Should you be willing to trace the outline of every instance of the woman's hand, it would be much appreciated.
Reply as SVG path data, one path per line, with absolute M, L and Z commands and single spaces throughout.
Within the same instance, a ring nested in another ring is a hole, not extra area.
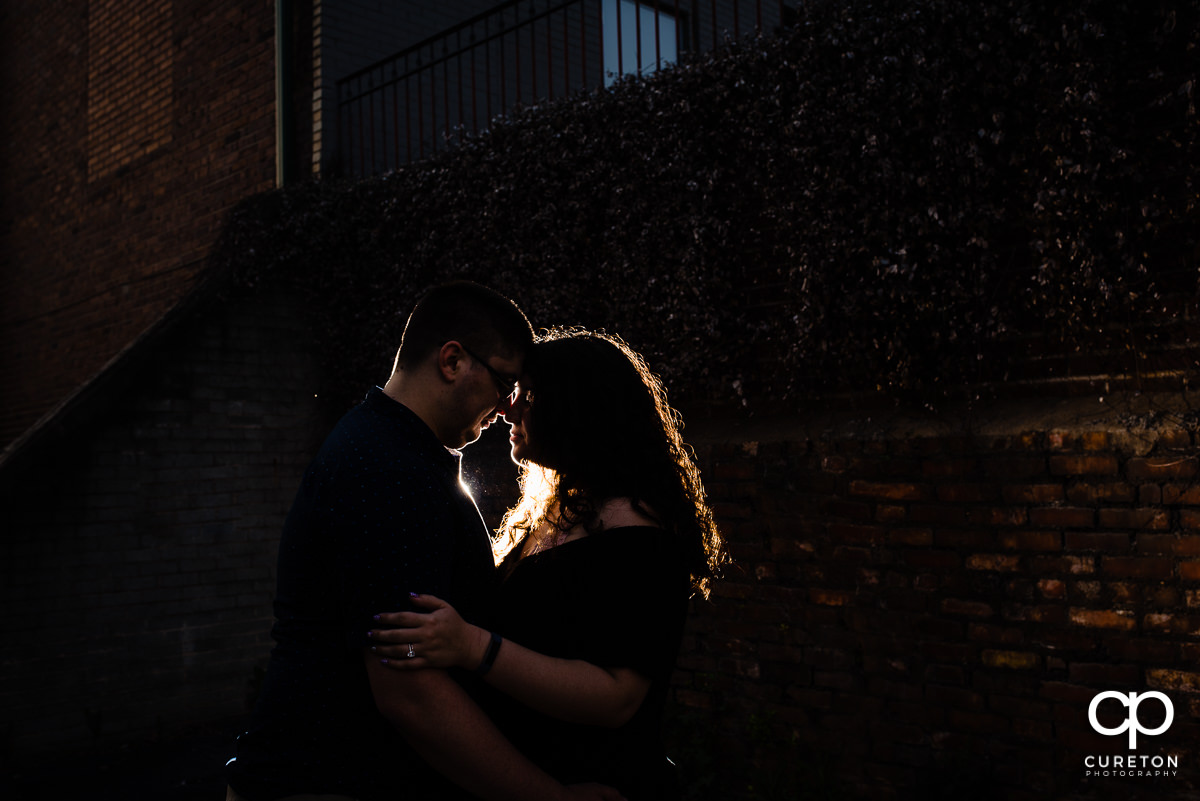
M 372 649 L 388 667 L 402 670 L 429 667 L 458 667 L 474 669 L 482 660 L 490 638 L 489 632 L 464 621 L 454 608 L 442 600 L 430 595 L 414 595 L 412 601 L 415 606 L 430 610 L 426 613 L 420 612 L 387 613 L 375 616 L 381 628 L 372 630 L 368 636 L 374 644 Z

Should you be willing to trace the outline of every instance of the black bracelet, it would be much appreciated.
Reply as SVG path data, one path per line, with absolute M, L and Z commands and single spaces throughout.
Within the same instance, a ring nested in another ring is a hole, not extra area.
M 485 675 L 492 667 L 502 642 L 501 636 L 494 631 L 490 633 L 490 640 L 482 660 L 475 671 L 480 676 Z

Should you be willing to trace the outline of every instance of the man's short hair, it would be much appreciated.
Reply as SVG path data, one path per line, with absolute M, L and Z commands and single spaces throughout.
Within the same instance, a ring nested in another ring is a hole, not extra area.
M 521 310 L 509 299 L 489 288 L 470 281 L 456 281 L 433 287 L 417 303 L 407 321 L 396 360 L 396 368 L 409 367 L 418 364 L 447 341 L 456 340 L 484 358 L 499 354 L 510 356 L 522 354 L 532 346 L 533 334 L 531 325 Z

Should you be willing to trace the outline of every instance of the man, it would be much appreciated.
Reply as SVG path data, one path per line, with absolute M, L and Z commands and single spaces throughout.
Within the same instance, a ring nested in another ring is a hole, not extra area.
M 439 670 L 387 671 L 367 647 L 366 635 L 377 612 L 407 607 L 409 593 L 429 593 L 451 600 L 463 613 L 485 619 L 495 578 L 488 533 L 473 502 L 460 483 L 458 449 L 475 440 L 509 401 L 533 334 L 526 318 L 509 300 L 477 284 L 458 282 L 434 288 L 418 303 L 409 317 L 390 379 L 341 420 L 308 469 L 285 525 L 280 547 L 274 635 L 276 645 L 250 726 L 239 738 L 237 757 L 229 763 L 230 800 L 267 801 L 284 798 L 373 799 L 616 799 L 615 792 L 593 786 L 565 788 L 514 751 L 472 699 L 472 677 Z

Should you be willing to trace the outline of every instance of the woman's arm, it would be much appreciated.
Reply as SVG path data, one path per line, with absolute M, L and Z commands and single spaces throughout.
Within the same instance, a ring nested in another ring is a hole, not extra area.
M 649 679 L 630 668 L 602 668 L 583 661 L 549 657 L 504 639 L 495 654 L 494 662 L 484 675 L 485 681 L 524 704 L 540 712 L 569 722 L 615 728 L 627 722 L 639 708 L 650 686 Z M 377 643 L 373 650 L 388 667 L 406 671 L 426 667 L 459 667 L 471 670 L 480 669 L 492 637 L 491 633 L 464 621 L 450 605 L 432 596 L 413 596 L 413 604 L 431 610 L 428 614 L 409 612 L 378 615 L 379 625 L 387 627 L 371 631 L 370 638 Z

